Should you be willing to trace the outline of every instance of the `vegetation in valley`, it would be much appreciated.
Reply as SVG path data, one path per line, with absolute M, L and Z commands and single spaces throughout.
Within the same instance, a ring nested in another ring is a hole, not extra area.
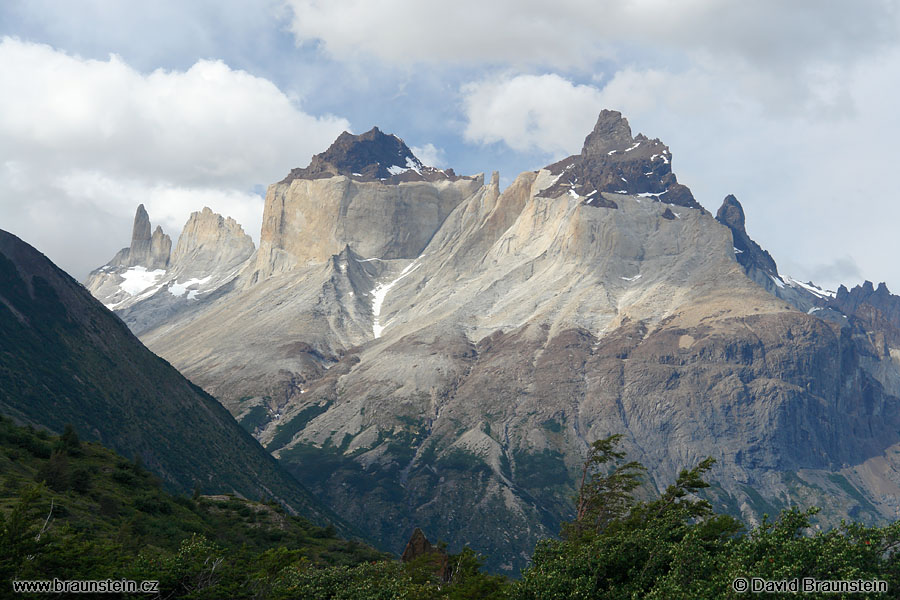
M 710 485 L 703 478 L 712 464 L 711 458 L 684 472 L 657 498 L 643 502 L 633 498 L 644 470 L 617 450 L 618 435 L 595 442 L 585 463 L 575 503 L 575 519 L 563 526 L 560 539 L 542 540 L 535 549 L 531 565 L 517 581 L 481 572 L 484 559 L 468 548 L 447 557 L 448 568 L 443 574 L 431 554 L 404 564 L 357 541 L 337 539 L 333 529 L 319 527 L 302 518 L 289 515 L 275 502 L 246 500 L 233 496 L 174 496 L 162 490 L 159 480 L 140 465 L 93 443 L 82 442 L 70 427 L 59 437 L 1 419 L 0 432 L 0 579 L 87 579 L 122 578 L 160 581 L 160 598 L 392 599 L 397 598 L 501 598 L 537 600 L 580 598 L 712 599 L 745 597 L 732 588 L 735 578 L 846 580 L 883 580 L 894 595 L 900 587 L 900 523 L 878 528 L 849 523 L 827 532 L 810 530 L 810 518 L 816 510 L 793 508 L 747 532 L 734 517 L 716 513 L 700 493 Z M 846 596 L 810 594 L 809 598 Z M 858 594 L 853 598 L 885 596 Z M 774 593 L 754 597 L 781 597 Z

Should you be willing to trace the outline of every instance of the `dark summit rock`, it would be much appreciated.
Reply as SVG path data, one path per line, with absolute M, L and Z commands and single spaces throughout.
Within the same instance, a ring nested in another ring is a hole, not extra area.
M 388 183 L 399 183 L 405 181 L 433 181 L 443 179 L 458 179 L 452 169 L 442 170 L 424 165 L 412 152 L 402 139 L 394 135 L 385 134 L 376 127 L 359 136 L 344 131 L 325 152 L 315 155 L 308 167 L 292 169 L 288 176 L 279 183 L 288 183 L 296 179 L 319 179 L 342 175 L 363 181 L 384 181 Z
M 671 154 L 668 147 L 658 139 L 651 139 L 641 134 L 633 137 L 628 121 L 618 111 L 602 110 L 592 132 L 586 137 L 581 154 L 571 156 L 547 167 L 554 175 L 561 175 L 555 184 L 541 194 L 545 196 L 555 197 L 569 191 L 586 197 L 593 192 L 635 195 L 645 195 L 662 202 L 703 210 L 693 197 L 689 188 L 679 183 L 671 169 Z M 596 200 L 591 201 L 584 202 L 593 206 L 608 206 Z
M 602 110 L 593 130 L 585 139 L 581 155 L 584 158 L 606 155 L 611 151 L 623 150 L 632 145 L 634 141 L 628 121 L 618 111 Z M 644 136 L 639 134 L 639 139 L 644 142 L 648 139 Z
M 746 231 L 744 210 L 734 195 L 727 195 L 716 215 L 716 220 L 729 228 L 732 232 L 735 251 L 737 261 L 744 267 L 745 271 L 756 268 L 773 277 L 778 277 L 777 265 L 771 255 L 750 238 Z

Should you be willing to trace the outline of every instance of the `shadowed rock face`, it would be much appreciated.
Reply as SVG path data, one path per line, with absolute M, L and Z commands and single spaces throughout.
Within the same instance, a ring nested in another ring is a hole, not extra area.
M 777 276 L 778 272 L 776 264 L 769 253 L 761 248 L 758 244 L 749 237 L 745 228 L 745 215 L 742 207 L 734 195 L 728 195 L 724 200 L 716 215 L 716 220 L 728 227 L 732 231 L 737 261 L 747 270 L 758 269 L 768 274 Z
M 883 334 L 885 343 L 894 348 L 900 347 L 900 297 L 891 294 L 884 282 L 880 283 L 876 289 L 870 281 L 866 281 L 862 286 L 858 285 L 849 290 L 844 285 L 840 286 L 835 297 L 828 305 L 855 319 L 867 331 L 877 331 Z
M 88 293 L 84 288 L 27 243 L 4 231 L 0 231 L 0 412 L 22 422 L 60 432 L 70 423 L 82 438 L 100 442 L 127 457 L 139 458 L 173 491 L 185 494 L 198 487 L 207 492 L 234 492 L 249 497 L 273 497 L 290 509 L 323 524 L 335 517 L 271 459 L 270 455 L 210 396 L 195 386 L 166 362 L 148 350 L 119 320 Z M 335 522 L 340 529 L 348 531 L 340 521 Z
M 702 210 L 687 187 L 679 183 L 671 169 L 671 154 L 668 147 L 657 139 L 650 139 L 641 134 L 633 138 L 627 120 L 617 111 L 603 110 L 600 115 L 593 131 L 586 137 L 581 154 L 572 156 L 547 167 L 550 172 L 561 177 L 542 194 L 553 197 L 570 190 L 580 196 L 589 197 L 595 193 L 615 193 L 633 195 L 645 194 L 663 202 Z M 602 205 L 611 209 L 610 199 L 606 198 Z M 599 206 L 596 202 L 587 201 L 588 204 Z

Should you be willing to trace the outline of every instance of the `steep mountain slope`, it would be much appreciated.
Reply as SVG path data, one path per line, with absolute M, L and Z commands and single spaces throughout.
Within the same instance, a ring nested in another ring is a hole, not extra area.
M 0 411 L 20 421 L 59 431 L 70 422 L 84 439 L 96 440 L 130 457 L 138 457 L 173 490 L 184 492 L 197 488 L 206 492 L 236 492 L 251 498 L 272 497 L 320 523 L 333 518 L 300 484 L 280 468 L 270 455 L 232 419 L 216 400 L 186 380 L 173 367 L 146 349 L 129 330 L 83 288 L 36 250 L 8 232 L 0 231 Z
M 357 542 L 336 538 L 328 528 L 315 526 L 303 517 L 288 515 L 282 506 L 268 499 L 265 503 L 230 495 L 176 496 L 161 489 L 160 480 L 141 466 L 96 443 L 88 443 L 64 434 L 62 438 L 48 435 L 46 431 L 18 427 L 0 415 L 0 471 L 3 475 L 3 484 L 0 488 L 0 516 L 7 518 L 30 494 L 36 483 L 44 484 L 28 509 L 36 508 L 34 520 L 40 528 L 51 514 L 44 537 L 54 537 L 63 543 L 72 542 L 73 551 L 79 554 L 76 540 L 98 545 L 103 557 L 79 556 L 81 571 L 69 564 L 70 573 L 78 577 L 96 571 L 96 562 L 103 562 L 113 569 L 102 576 L 123 577 L 118 559 L 134 560 L 138 552 L 154 546 L 175 553 L 182 541 L 198 533 L 232 550 L 264 551 L 282 546 L 301 551 L 316 565 L 350 564 L 387 558 L 384 554 Z M 49 572 L 41 575 L 62 576 L 48 559 Z
M 900 505 L 900 414 L 900 355 L 870 329 L 882 321 L 845 315 L 824 290 L 779 276 L 775 262 L 746 234 L 743 210 L 732 196 L 714 219 L 673 175 L 671 152 L 661 141 L 633 134 L 621 114 L 604 110 L 580 153 L 536 172 L 523 173 L 501 193 L 498 178 L 426 177 L 409 166 L 409 181 L 378 177 L 381 167 L 416 163 L 395 137 L 377 133 L 341 137 L 334 147 L 268 190 L 260 252 L 246 261 L 231 287 L 141 334 L 147 344 L 224 402 L 280 461 L 351 521 L 399 551 L 406 531 L 417 525 L 454 544 L 468 543 L 494 558 L 493 568 L 511 571 L 523 565 L 536 539 L 557 533 L 559 521 L 569 515 L 576 474 L 589 442 L 612 433 L 623 433 L 630 456 L 650 467 L 650 487 L 665 483 L 709 454 L 717 459 L 711 500 L 751 522 L 789 502 L 820 504 L 825 524 L 845 515 L 872 521 L 894 516 Z M 141 299 L 121 314 L 133 324 L 149 299 Z M 874 299 L 880 315 L 893 315 L 891 302 Z

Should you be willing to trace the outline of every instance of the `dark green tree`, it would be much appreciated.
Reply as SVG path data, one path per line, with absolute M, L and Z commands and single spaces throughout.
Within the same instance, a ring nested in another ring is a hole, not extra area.
M 613 521 L 621 518 L 627 514 L 634 501 L 632 493 L 640 484 L 645 469 L 640 463 L 632 461 L 622 464 L 625 453 L 616 449 L 622 438 L 621 434 L 615 434 L 594 442 L 584 463 L 578 493 L 575 499 L 576 512 L 574 521 L 564 524 L 561 535 L 567 539 L 576 540 L 583 536 L 601 532 Z
M 41 518 L 44 508 L 41 504 L 42 486 L 32 485 L 21 495 L 11 511 L 5 515 L 0 511 L 0 580 L 6 582 L 33 574 L 37 558 L 47 543 L 47 537 L 43 535 Z
M 71 476 L 66 452 L 56 450 L 52 452 L 49 458 L 38 471 L 35 479 L 40 482 L 44 482 L 54 491 L 61 492 L 69 489 Z
M 71 424 L 67 424 L 62 435 L 60 437 L 60 445 L 62 450 L 73 456 L 79 455 L 81 450 L 81 442 L 74 428 Z

